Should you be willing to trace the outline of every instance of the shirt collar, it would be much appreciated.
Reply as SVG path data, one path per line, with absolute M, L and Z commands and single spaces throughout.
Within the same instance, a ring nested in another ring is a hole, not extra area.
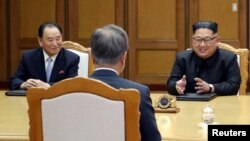
M 95 71 L 100 70 L 109 70 L 114 72 L 118 75 L 119 75 L 117 71 L 116 70 L 111 68 L 102 67 L 100 68 L 96 68 Z
M 44 59 L 45 63 L 49 57 L 51 57 L 51 58 L 54 62 L 58 54 L 52 56 L 49 56 L 43 49 Z

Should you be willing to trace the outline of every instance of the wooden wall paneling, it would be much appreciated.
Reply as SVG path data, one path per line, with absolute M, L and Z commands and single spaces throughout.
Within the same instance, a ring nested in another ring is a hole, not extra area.
M 64 39 L 78 42 L 85 46 L 89 46 L 89 40 L 92 33 L 95 29 L 109 23 L 113 23 L 122 27 L 128 32 L 130 49 L 129 50 L 125 75 L 128 79 L 151 85 L 156 84 L 165 85 L 170 73 L 175 56 L 179 52 L 184 50 L 190 46 L 192 33 L 191 26 L 196 20 L 209 19 L 218 21 L 219 25 L 219 32 L 222 41 L 237 47 L 246 48 L 248 39 L 247 26 L 247 10 L 249 2 L 246 0 L 211 0 L 207 1 L 199 0 L 140 0 L 107 0 L 103 1 L 97 0 L 25 0 L 4 0 L 0 2 L 1 21 L 0 26 L 1 31 L 0 36 L 0 61 L 4 61 L 9 68 L 0 69 L 0 81 L 8 79 L 10 74 L 12 74 L 16 69 L 20 55 L 25 50 L 38 47 L 37 38 L 37 29 L 40 24 L 47 20 L 52 20 L 56 21 L 62 25 L 64 32 Z M 238 12 L 232 12 L 232 3 L 238 3 Z M 6 2 L 9 7 L 7 12 L 9 16 L 6 18 Z
M 116 24 L 124 28 L 124 0 L 107 0 L 103 1 L 97 0 L 70 0 L 69 2 L 68 0 L 69 12 L 68 16 L 69 18 L 68 22 L 69 40 L 77 42 L 85 46 L 89 46 L 89 40 L 92 33 L 96 28 L 103 26 L 107 24 Z
M 5 82 L 8 78 L 8 72 L 9 68 L 8 63 L 8 54 L 7 35 L 7 15 L 6 11 L 7 9 L 7 5 L 6 0 L 1 0 L 0 3 L 0 32 L 0 60 L 1 64 L 0 75 L 0 82 Z
M 18 0 L 10 0 L 10 51 L 11 74 L 13 74 L 16 70 L 22 51 L 38 47 L 38 43 L 37 39 L 38 35 L 37 31 L 40 24 L 46 21 L 53 21 L 57 22 L 62 25 L 62 29 L 64 26 L 64 19 L 65 15 L 64 11 L 65 7 L 64 4 L 65 4 L 64 0 L 35 0 L 37 1 L 29 0 L 24 0 L 26 1 Z
M 155 50 L 145 49 L 139 49 L 138 53 L 136 54 L 138 55 L 137 58 L 139 63 L 138 64 L 138 68 L 137 73 L 140 74 L 157 74 L 157 73 L 161 75 L 162 74 L 169 74 L 170 72 L 169 68 L 171 68 L 173 64 L 172 63 L 167 63 L 167 59 L 168 61 L 169 62 L 174 62 L 174 60 L 176 52 L 174 51 Z M 159 69 L 159 66 L 161 66 L 161 69 Z M 161 60 L 166 60 L 164 61 L 159 61 Z M 152 59 L 153 58 L 155 59 Z M 148 69 L 145 69 L 146 68 Z
M 190 8 L 190 21 L 189 32 L 190 30 L 189 36 L 189 40 L 191 40 L 192 31 L 191 27 L 194 22 L 200 20 L 210 20 L 215 21 L 217 22 L 219 27 L 218 30 L 219 36 L 221 37 L 221 41 L 229 44 L 237 48 L 246 48 L 247 46 L 247 15 L 246 17 L 247 9 L 247 1 L 245 0 L 219 0 L 221 1 L 215 0 L 211 0 L 207 1 L 201 0 L 191 0 L 189 4 Z M 237 10 L 233 12 L 232 6 L 233 8 L 233 4 L 237 4 Z M 190 42 L 190 46 L 191 48 L 191 44 Z
M 249 38 L 249 34 L 247 29 L 249 28 L 248 25 L 249 24 L 247 18 L 248 20 L 248 12 L 247 12 L 249 8 L 248 5 L 249 1 L 247 0 L 242 0 L 238 1 L 235 2 L 238 2 L 238 11 L 239 11 L 238 13 L 239 17 L 238 21 L 239 35 L 239 42 L 240 40 L 239 46 L 235 46 L 238 48 L 248 48 L 249 44 L 248 43 Z
M 248 31 L 247 33 L 248 37 L 249 37 L 250 29 L 250 3 L 248 0 L 248 13 L 247 11 L 248 19 L 247 23 Z M 249 66 L 248 70 L 249 72 L 249 74 L 248 77 L 249 75 L 248 80 L 248 87 L 250 83 L 250 65 L 247 66 Z M 247 37 L 248 43 L 248 45 L 247 49 L 250 49 L 250 42 L 249 38 L 248 39 Z M 247 90 L 248 92 L 249 90 L 249 86 Z
M 146 84 L 158 84 L 165 85 L 166 81 L 170 74 L 175 57 L 176 53 L 185 49 L 185 23 L 184 19 L 185 9 L 185 2 L 182 0 L 159 0 L 155 1 L 147 0 L 129 0 L 128 7 L 128 25 L 129 39 L 130 43 L 128 68 L 129 72 L 129 79 Z
M 13 0 L 11 0 L 9 1 L 10 5 L 10 37 L 10 68 L 11 74 L 13 74 L 17 66 L 18 59 L 19 59 L 18 47 L 19 25 L 19 17 L 17 13 L 19 12 L 19 1 Z

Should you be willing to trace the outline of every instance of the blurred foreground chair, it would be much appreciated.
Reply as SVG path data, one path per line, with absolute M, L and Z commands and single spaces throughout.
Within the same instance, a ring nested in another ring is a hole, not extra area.
M 140 141 L 139 120 L 139 108 L 140 98 L 138 90 L 132 89 L 115 89 L 100 81 L 89 78 L 76 77 L 78 78 L 69 78 L 57 83 L 47 90 L 42 88 L 32 88 L 27 91 L 27 98 L 29 109 L 28 111 L 30 123 L 30 129 L 29 131 L 30 141 Z
M 93 69 L 94 71 L 94 66 L 93 62 L 91 58 L 90 51 L 92 49 L 88 48 L 87 48 L 83 46 L 78 43 L 70 41 L 64 41 L 62 44 L 63 47 L 71 51 L 80 56 L 80 60 L 79 65 L 78 75 L 84 77 L 88 77 L 91 73 L 92 75 Z
M 248 62 L 249 50 L 247 49 L 239 48 L 235 48 L 232 46 L 228 44 L 224 43 L 220 43 L 218 44 L 219 48 L 222 48 L 230 51 L 236 54 L 237 54 L 239 66 L 240 68 L 241 79 L 241 83 L 239 93 L 239 95 L 246 95 L 247 86 L 248 76 Z

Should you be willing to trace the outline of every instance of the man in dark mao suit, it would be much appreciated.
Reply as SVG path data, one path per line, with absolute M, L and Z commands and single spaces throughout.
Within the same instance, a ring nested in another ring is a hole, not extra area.
M 186 93 L 196 93 L 200 94 L 209 93 L 217 93 L 217 95 L 235 95 L 238 93 L 241 82 L 240 69 L 237 60 L 237 56 L 233 53 L 223 49 L 219 48 L 218 49 L 219 37 L 217 32 L 218 28 L 218 23 L 211 21 L 199 21 L 193 24 L 193 35 L 192 42 L 193 48 L 189 50 L 184 51 L 177 54 L 175 62 L 173 66 L 171 74 L 167 81 L 167 89 L 169 93 L 174 95 L 178 95 Z
M 141 141 L 161 141 L 161 136 L 158 130 L 150 96 L 150 92 L 148 87 L 144 85 L 119 77 L 119 74 L 123 71 L 125 64 L 126 60 L 126 56 L 128 48 L 128 38 L 126 32 L 121 28 L 115 25 L 108 25 L 103 27 L 96 30 L 93 34 L 91 40 L 91 52 L 94 63 L 96 67 L 94 72 L 91 77 L 102 81 L 117 89 L 122 88 L 134 88 L 139 90 L 141 99 L 140 108 L 140 125 Z
M 36 87 L 48 88 L 55 83 L 66 78 L 74 77 L 78 75 L 78 70 L 79 56 L 63 48 L 62 47 L 62 31 L 61 27 L 57 24 L 52 22 L 48 22 L 41 24 L 38 30 L 38 41 L 40 46 L 41 47 L 24 52 L 21 58 L 19 65 L 15 74 L 11 78 L 9 84 L 9 90 L 22 89 L 26 89 Z M 52 60 L 52 71 L 50 77 L 46 78 L 46 67 L 48 67 L 48 63 L 47 59 L 50 57 Z

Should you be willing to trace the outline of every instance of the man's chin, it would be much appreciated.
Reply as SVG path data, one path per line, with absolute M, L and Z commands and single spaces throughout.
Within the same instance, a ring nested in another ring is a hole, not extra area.
M 52 55 L 52 56 L 58 54 L 60 50 L 54 50 L 49 53 Z
M 209 58 L 207 57 L 209 56 L 205 53 L 199 53 L 198 56 L 203 59 Z

